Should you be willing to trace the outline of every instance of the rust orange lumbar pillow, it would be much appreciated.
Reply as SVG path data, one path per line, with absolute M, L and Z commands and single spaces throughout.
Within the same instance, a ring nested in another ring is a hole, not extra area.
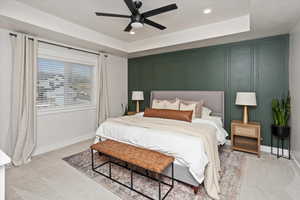
M 190 111 L 170 110 L 168 109 L 154 109 L 147 108 L 144 112 L 144 117 L 153 117 L 160 118 L 171 119 L 184 121 L 191 122 L 192 120 L 193 112 L 192 110 Z

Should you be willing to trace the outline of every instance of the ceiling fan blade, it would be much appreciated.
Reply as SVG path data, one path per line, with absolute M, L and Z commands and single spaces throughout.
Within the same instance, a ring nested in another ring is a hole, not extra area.
M 149 25 L 159 29 L 162 30 L 166 29 L 166 27 L 157 23 L 152 21 L 148 19 L 145 19 L 144 22 L 145 23 Z
M 176 4 L 172 4 L 162 7 L 152 10 L 146 12 L 142 14 L 145 18 L 160 14 L 166 12 L 177 9 L 178 8 Z
M 123 30 L 126 32 L 130 32 L 132 28 L 131 23 L 127 24 L 129 25 Z
M 138 12 L 138 10 L 132 0 L 124 0 L 124 1 L 131 12 L 133 14 L 139 13 Z
M 118 14 L 106 13 L 95 12 L 97 13 L 94 13 L 98 16 L 114 17 L 126 18 L 130 18 L 132 16 Z

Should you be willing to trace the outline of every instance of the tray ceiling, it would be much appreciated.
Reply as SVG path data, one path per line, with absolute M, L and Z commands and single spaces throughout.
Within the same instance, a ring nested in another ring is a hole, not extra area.
M 137 30 L 135 35 L 131 35 L 123 31 L 129 21 L 128 19 L 103 17 L 99 17 L 95 16 L 94 11 L 124 14 L 130 14 L 130 13 L 123 0 L 41 0 L 18 0 L 18 1 L 48 13 L 59 17 L 80 25 L 123 41 L 130 42 L 149 38 L 200 26 L 222 21 L 248 14 L 249 12 L 249 0 L 182 0 L 142 0 L 143 4 L 141 11 L 146 11 L 173 3 L 177 3 L 179 9 L 174 11 L 159 15 L 151 18 L 151 20 L 158 22 L 167 27 L 167 30 L 161 31 L 146 25 L 144 28 Z M 205 8 L 212 8 L 212 13 L 207 15 L 202 13 Z

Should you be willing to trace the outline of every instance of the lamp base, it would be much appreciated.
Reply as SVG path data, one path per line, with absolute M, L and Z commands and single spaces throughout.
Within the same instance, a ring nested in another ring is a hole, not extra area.
M 246 106 L 244 106 L 243 117 L 243 122 L 244 124 L 248 124 L 248 107 Z
M 140 112 L 139 105 L 139 101 L 137 99 L 136 104 L 136 113 L 139 113 Z

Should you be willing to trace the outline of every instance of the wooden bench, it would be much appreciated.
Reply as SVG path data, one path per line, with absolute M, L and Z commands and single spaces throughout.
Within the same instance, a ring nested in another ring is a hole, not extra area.
M 173 188 L 174 184 L 174 157 L 170 156 L 151 150 L 146 149 L 123 143 L 110 140 L 106 140 L 97 143 L 91 146 L 92 164 L 92 170 L 97 173 L 106 177 L 146 197 L 146 198 L 153 199 L 153 198 L 146 195 L 141 192 L 134 189 L 133 184 L 133 172 L 134 172 L 152 179 L 158 181 L 159 193 L 159 200 L 164 199 L 170 192 Z M 112 178 L 111 173 L 111 165 L 112 163 L 128 169 L 131 171 L 131 182 L 130 187 Z M 120 163 L 115 162 L 110 159 L 107 162 L 103 163 L 96 167 L 94 165 L 94 150 L 108 157 L 117 159 L 126 163 L 125 166 L 118 164 Z M 161 181 L 162 172 L 170 165 L 172 166 L 172 183 L 170 184 Z M 102 173 L 96 170 L 98 168 L 106 164 L 109 164 L 109 171 L 108 175 Z M 169 186 L 170 188 L 166 194 L 161 198 L 161 183 Z M 132 169 L 132 167 L 128 168 L 128 164 L 136 166 L 146 170 L 147 173 L 145 174 Z M 158 178 L 148 176 L 148 171 L 156 173 Z

